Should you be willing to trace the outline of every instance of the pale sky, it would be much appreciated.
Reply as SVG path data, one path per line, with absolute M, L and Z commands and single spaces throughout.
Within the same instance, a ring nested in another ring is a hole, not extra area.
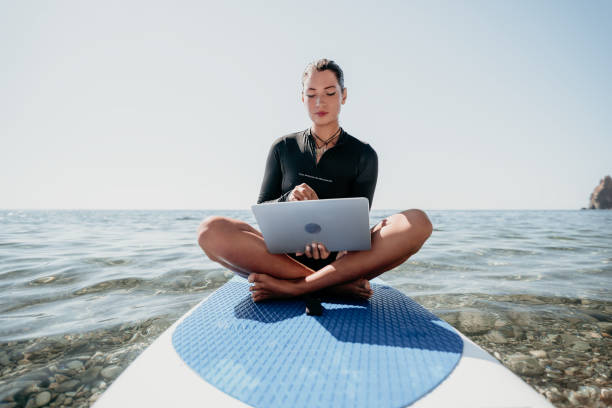
M 379 156 L 379 175 L 373 209 L 576 209 L 587 205 L 589 195 L 602 177 L 612 173 L 612 1 L 388 1 L 384 2 L 330 1 L 101 1 L 0 1 L 0 208 L 167 209 L 247 209 L 256 202 L 269 146 L 277 137 L 308 128 L 310 124 L 300 97 L 302 71 L 308 62 L 323 57 L 335 60 L 344 70 L 348 97 L 340 117 L 341 126 L 354 137 L 371 144 Z

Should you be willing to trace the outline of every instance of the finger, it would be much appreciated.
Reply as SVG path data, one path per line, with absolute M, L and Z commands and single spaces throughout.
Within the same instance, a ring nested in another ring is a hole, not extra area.
M 319 251 L 321 258 L 322 259 L 326 259 L 329 257 L 330 253 L 330 251 L 328 251 L 324 244 L 319 244 Z
M 308 258 L 312 258 L 311 250 L 310 245 L 306 245 L 305 250 L 306 255 Z
M 300 191 L 299 194 L 300 200 L 309 200 L 311 199 L 309 193 L 305 191 Z
M 315 242 L 314 244 L 317 248 L 317 252 L 319 256 L 320 259 L 323 259 L 323 253 L 324 255 L 323 249 L 324 251 L 325 247 L 323 244 Z
M 304 190 L 303 188 L 304 193 L 308 196 L 308 199 L 312 200 L 317 199 L 317 196 L 315 192 L 311 187 L 306 184 L 304 184 Z
M 315 242 L 313 242 L 312 245 L 312 250 L 313 258 L 318 260 L 319 259 L 320 259 L 319 249 L 318 248 L 318 244 Z
M 303 192 L 302 192 L 298 190 L 294 190 L 293 194 L 297 201 L 305 200 L 306 198 Z
M 312 200 L 318 200 L 318 196 L 315 191 L 315 190 L 309 187 L 310 196 Z
M 304 183 L 303 183 L 296 187 L 302 193 L 305 198 L 305 199 L 310 200 L 318 199 L 318 197 L 315 192 L 308 184 Z
M 305 187 L 301 188 L 300 187 L 300 191 L 306 199 L 310 199 L 311 194 L 308 186 Z
M 296 252 L 295 255 L 298 256 L 303 256 L 304 254 L 304 252 Z

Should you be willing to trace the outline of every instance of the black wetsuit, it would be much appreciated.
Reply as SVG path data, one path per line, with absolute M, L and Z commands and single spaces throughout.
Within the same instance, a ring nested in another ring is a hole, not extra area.
M 273 144 L 268 155 L 263 181 L 257 203 L 286 201 L 293 188 L 299 184 L 306 183 L 315 191 L 319 199 L 359 197 L 366 197 L 371 207 L 377 180 L 378 168 L 377 154 L 370 145 L 361 141 L 342 130 L 335 145 L 327 150 L 316 164 L 315 141 L 309 129 L 278 138 Z M 317 260 L 303 256 L 288 255 L 308 266 L 316 270 L 330 263 L 335 259 L 337 252 L 332 252 L 326 260 Z

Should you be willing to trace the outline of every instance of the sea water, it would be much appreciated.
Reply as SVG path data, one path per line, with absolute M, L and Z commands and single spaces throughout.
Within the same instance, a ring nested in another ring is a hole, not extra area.
M 231 273 L 208 259 L 196 244 L 196 228 L 209 215 L 222 215 L 242 220 L 258 228 L 250 210 L 181 211 L 1 210 L 0 219 L 0 402 L 20 406 L 48 391 L 51 404 L 90 405 L 116 377 L 159 334 L 186 311 L 232 277 Z M 435 230 L 423 248 L 407 262 L 382 276 L 387 282 L 412 297 L 478 342 L 558 406 L 605 404 L 612 397 L 610 363 L 612 308 L 612 211 L 427 211 Z M 370 215 L 371 226 L 391 214 L 395 210 L 373 210 Z

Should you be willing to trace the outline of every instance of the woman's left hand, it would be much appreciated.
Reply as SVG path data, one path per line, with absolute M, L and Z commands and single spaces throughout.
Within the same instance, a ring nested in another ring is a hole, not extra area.
M 305 252 L 300 252 L 296 253 L 297 256 L 301 256 L 305 253 L 308 258 L 321 259 L 327 259 L 331 253 L 327 249 L 324 244 L 315 242 L 311 244 L 307 244 L 305 248 Z

